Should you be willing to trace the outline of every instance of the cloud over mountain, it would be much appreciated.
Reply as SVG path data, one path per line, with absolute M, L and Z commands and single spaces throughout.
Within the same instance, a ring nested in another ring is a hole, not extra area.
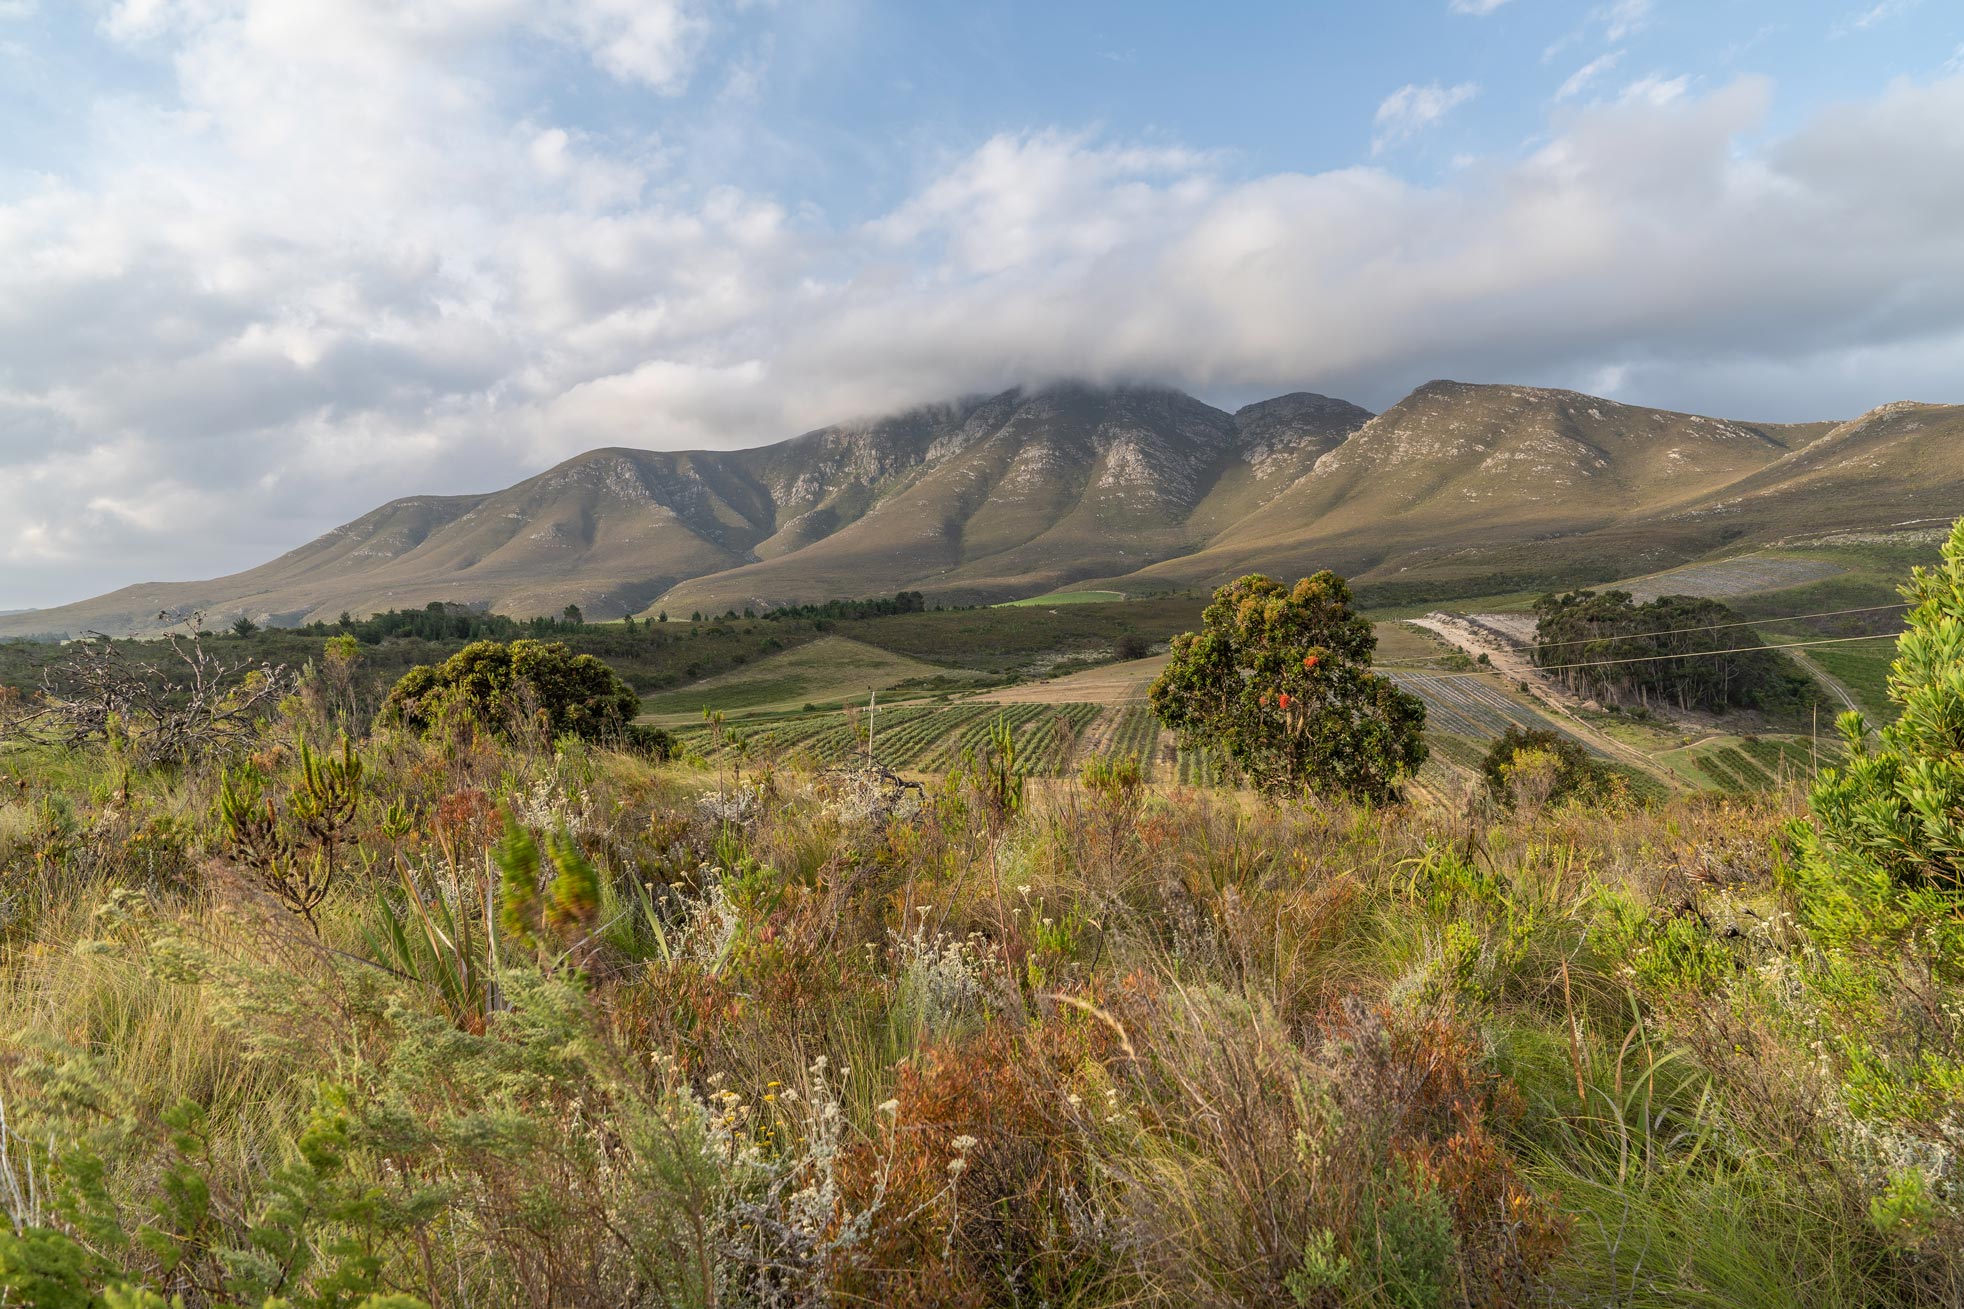
M 1563 105 L 1537 140 L 1426 178 L 1369 165 L 1268 172 L 1217 146 L 1039 125 L 973 140 L 865 220 L 774 191 L 705 182 L 679 164 L 670 133 L 583 121 L 555 110 L 548 77 L 594 76 L 661 95 L 769 71 L 716 43 L 729 11 L 706 3 L 479 0 L 127 0 L 100 10 L 97 37 L 158 74 L 92 99 L 72 166 L 7 172 L 0 215 L 0 605 L 50 603 L 147 575 L 211 574 L 284 548 L 408 486 L 478 491 L 595 444 L 731 447 L 779 437 L 829 419 L 1044 378 L 1154 379 L 1236 399 L 1307 385 L 1383 405 L 1428 375 L 1510 376 L 1755 418 L 1849 414 L 1900 395 L 1952 398 L 1964 327 L 1964 76 L 1908 80 L 1767 135 L 1774 84 L 1751 76 L 1673 96 Z M 1466 84 L 1443 82 L 1399 111 L 1399 123 L 1436 121 Z M 1634 31 L 1646 9 L 1608 7 L 1601 25 Z M 0 42 L 0 77 L 35 54 Z

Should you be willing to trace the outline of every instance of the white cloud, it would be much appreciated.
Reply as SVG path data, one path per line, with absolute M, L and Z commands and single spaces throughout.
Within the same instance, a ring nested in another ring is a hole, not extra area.
M 1844 36 L 1854 32 L 1868 30 L 1920 7 L 1922 0 L 1879 0 L 1872 5 L 1851 15 L 1834 29 L 1833 36 Z
M 1551 43 L 1542 52 L 1542 62 L 1549 62 L 1569 48 L 1597 37 L 1610 44 L 1619 43 L 1648 27 L 1654 16 L 1654 0 L 1610 0 L 1589 10 L 1581 23 Z
M 1647 27 L 1653 18 L 1654 0 L 1613 0 L 1613 2 L 1597 9 L 1594 16 L 1602 23 L 1605 39 L 1612 43 L 1620 42 Z
M 1436 83 L 1421 85 L 1409 84 L 1397 90 L 1380 103 L 1374 117 L 1373 154 L 1409 140 L 1415 135 L 1440 121 L 1453 109 L 1478 95 L 1478 84 L 1468 82 L 1446 87 Z
M 640 81 L 663 93 L 679 91 L 685 83 L 710 25 L 704 15 L 684 0 L 565 0 L 557 6 L 560 20 L 567 23 L 601 68 L 624 80 Z
M 1579 68 L 1564 81 L 1555 94 L 1554 99 L 1560 101 L 1572 98 L 1580 94 L 1601 76 L 1614 68 L 1622 59 L 1624 51 L 1616 50 L 1598 57 Z
M 1451 12 L 1476 16 L 1488 16 L 1510 0 L 1449 0 L 1449 8 Z
M 1661 108 L 1683 98 L 1688 92 L 1690 83 L 1687 75 L 1668 79 L 1661 74 L 1654 73 L 1627 84 L 1622 93 L 1622 99 L 1627 103 L 1642 103 Z
M 1941 72 L 1943 76 L 1948 77 L 1964 76 L 1964 43 L 1960 43 L 1943 66 Z
M 0 201 L 0 607 L 57 601 L 150 576 L 201 576 L 261 561 L 396 494 L 491 489 L 595 444 L 727 446 L 777 438 L 850 415 L 1048 376 L 1153 377 L 1215 394 L 1315 388 L 1380 406 L 1431 375 L 1609 386 L 1628 398 L 1765 418 L 1839 415 L 1900 394 L 1954 400 L 1964 339 L 1964 79 L 1898 83 L 1868 102 L 1836 106 L 1774 140 L 1764 137 L 1770 86 L 1747 78 L 1713 91 L 1654 75 L 1612 101 L 1578 95 L 1530 155 L 1478 158 L 1425 186 L 1372 166 L 1245 177 L 1210 153 L 1056 130 L 1002 134 L 957 157 L 872 222 L 844 222 L 772 195 L 685 186 L 658 141 L 597 138 L 548 117 L 534 96 L 503 97 L 505 36 L 535 23 L 536 8 L 497 0 L 286 0 L 260 8 L 185 0 L 113 13 L 177 78 L 174 97 L 99 104 L 83 168 L 21 184 Z M 1413 88 L 1387 127 L 1435 123 L 1462 88 Z

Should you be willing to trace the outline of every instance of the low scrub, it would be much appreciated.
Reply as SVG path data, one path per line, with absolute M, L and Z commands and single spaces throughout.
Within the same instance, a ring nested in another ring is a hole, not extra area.
M 1020 788 L 1011 741 L 988 743 L 927 788 L 865 768 L 708 770 L 561 734 L 380 730 L 341 741 L 331 696 L 296 695 L 230 757 L 139 765 L 98 746 L 9 748 L 0 793 L 0 1303 L 49 1306 L 778 1305 L 1945 1305 L 1964 1297 L 1957 1021 L 1964 999 L 1955 923 L 1955 646 L 1964 616 L 1964 537 L 1952 573 L 1928 579 L 1899 671 L 1903 726 L 1863 745 L 1818 790 L 1638 802 L 1617 793 L 1494 807 L 1475 795 L 1383 806 L 1150 786 L 1124 760 L 1089 760 L 1074 779 Z M 333 867 L 296 900 L 268 876 Z

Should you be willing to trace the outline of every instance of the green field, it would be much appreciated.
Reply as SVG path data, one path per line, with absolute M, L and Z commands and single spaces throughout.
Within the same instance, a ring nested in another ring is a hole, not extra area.
M 1002 608 L 1120 602 L 1127 598 L 1124 592 L 1106 590 L 1088 590 L 1059 592 L 1006 602 L 996 607 Z
M 1219 764 L 1203 755 L 1179 750 L 1148 707 L 1133 698 L 1070 699 L 1075 691 L 1091 696 L 1114 690 L 1083 676 L 1058 682 L 1055 699 L 1022 698 L 1044 687 L 1024 685 L 1001 693 L 1003 700 L 936 697 L 932 703 L 903 703 L 874 711 L 872 755 L 879 763 L 908 772 L 939 773 L 958 767 L 967 754 L 982 754 L 992 723 L 1006 722 L 1016 734 L 1020 764 L 1032 776 L 1071 776 L 1089 756 L 1138 759 L 1148 779 L 1163 784 L 1213 784 L 1221 779 Z M 703 704 L 729 711 L 748 759 L 832 764 L 866 750 L 864 692 L 852 698 L 852 707 L 802 711 L 803 692 L 783 695 L 788 676 L 823 660 L 829 644 L 822 641 L 719 682 L 722 695 L 709 685 L 660 699 L 662 706 L 696 698 L 665 719 L 688 749 L 713 762 L 727 760 L 730 746 L 699 721 Z M 1455 773 L 1476 770 L 1489 744 L 1510 725 L 1570 734 L 1569 729 L 1490 677 L 1398 673 L 1398 683 L 1427 702 L 1428 738 L 1436 757 L 1424 779 L 1439 783 Z M 1691 788 L 1728 787 L 1703 773 L 1679 768 L 1672 772 Z M 893 673 L 907 670 L 906 661 L 883 663 L 869 658 L 863 667 Z
M 808 704 L 831 706 L 847 701 L 863 701 L 871 694 L 909 685 L 918 692 L 972 686 L 976 675 L 932 664 L 840 636 L 828 635 L 767 657 L 735 671 L 644 699 L 643 717 L 655 722 L 678 721 L 699 715 L 704 706 L 729 711 L 762 712 L 799 709 Z
M 1896 650 L 1892 642 L 1878 640 L 1838 646 L 1815 647 L 1807 651 L 1808 656 L 1832 676 L 1848 687 L 1867 716 L 1879 723 L 1895 719 L 1896 709 L 1888 700 L 1887 681 Z
M 1804 736 L 1723 736 L 1714 737 L 1685 748 L 1657 753 L 1655 759 L 1689 787 L 1742 794 L 1770 789 L 1794 781 L 1811 779 L 1818 767 L 1835 763 L 1841 752 L 1837 742 L 1825 736 L 1818 743 Z

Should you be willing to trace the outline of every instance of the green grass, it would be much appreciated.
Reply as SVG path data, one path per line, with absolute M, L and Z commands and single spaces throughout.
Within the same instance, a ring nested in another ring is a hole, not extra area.
M 974 684 L 975 674 L 960 670 L 952 670 L 836 635 L 828 635 L 759 660 L 743 668 L 643 700 L 643 717 L 654 722 L 682 721 L 708 707 L 728 711 L 764 712 L 801 709 L 806 703 L 830 706 L 849 701 L 863 701 L 871 693 L 890 690 L 908 683 L 937 689 Z
M 1120 591 L 1100 590 L 1058 592 L 1006 602 L 996 607 L 1045 606 L 1119 602 L 1127 599 L 1126 594 Z
M 1031 672 L 1052 667 L 1061 659 L 1077 655 L 1108 659 L 1118 637 L 1135 634 L 1154 644 L 1199 627 L 1206 597 L 1189 593 L 1110 603 L 1038 607 L 1029 605 L 938 611 L 866 619 L 839 629 L 855 639 L 922 660 L 997 674 Z
M 1814 647 L 1806 653 L 1831 675 L 1847 686 L 1869 718 L 1878 723 L 1892 722 L 1897 714 L 1888 697 L 1887 682 L 1894 656 L 1894 643 L 1879 640 L 1839 646 Z
M 1430 632 L 1401 621 L 1379 621 L 1373 626 L 1377 644 L 1373 659 L 1377 664 L 1388 666 L 1413 665 L 1437 665 L 1441 660 L 1455 652 L 1455 648 Z

